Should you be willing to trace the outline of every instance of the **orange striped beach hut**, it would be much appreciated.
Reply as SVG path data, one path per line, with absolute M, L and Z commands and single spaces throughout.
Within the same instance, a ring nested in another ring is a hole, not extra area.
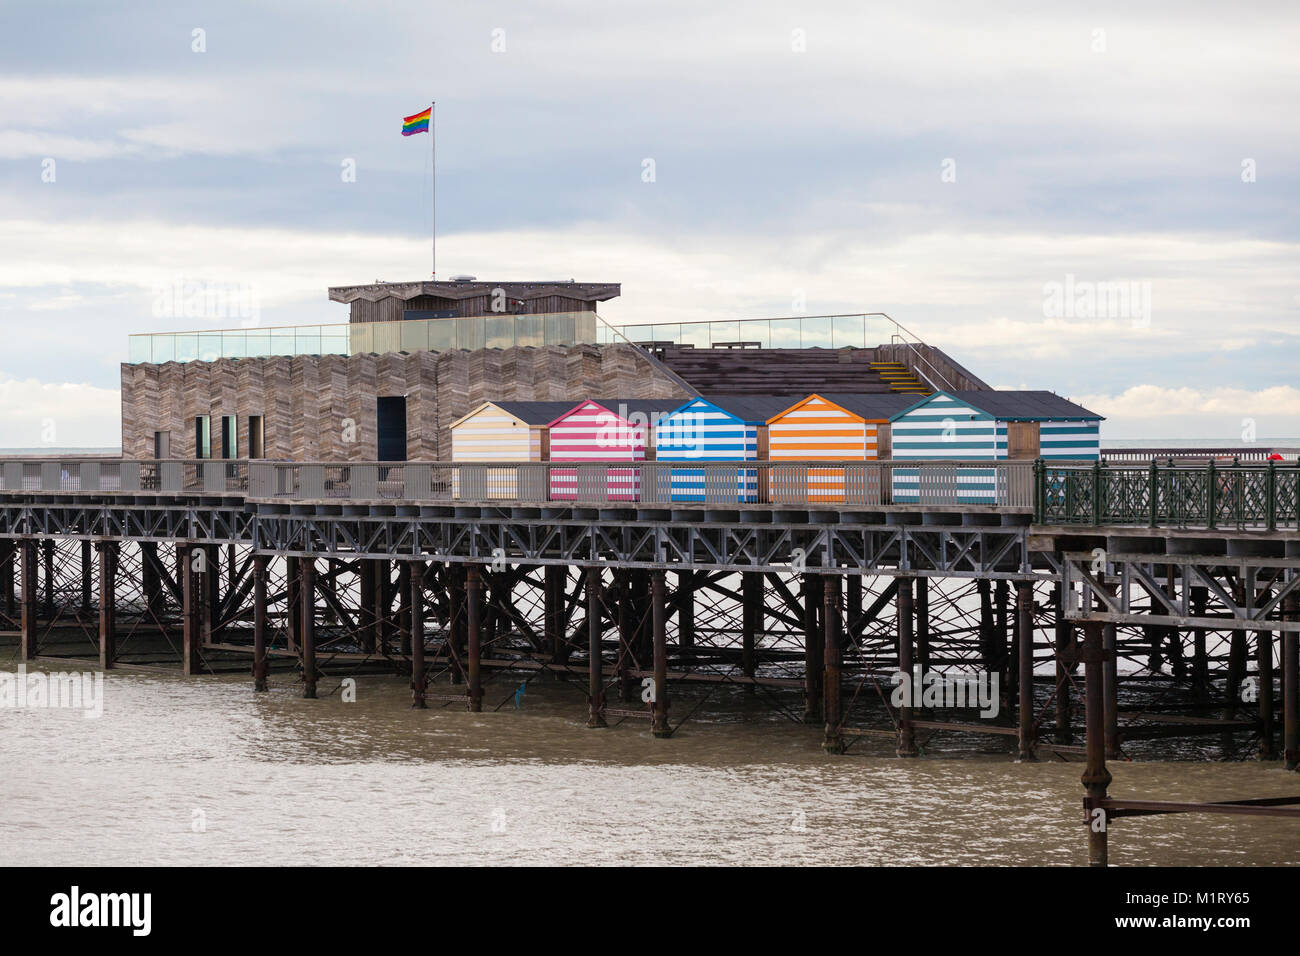
M 773 501 L 841 502 L 845 500 L 847 470 L 842 467 L 814 468 L 780 467 L 779 462 L 863 462 L 877 459 L 882 437 L 882 426 L 887 426 L 890 418 L 916 402 L 916 396 L 897 393 L 836 394 L 812 394 L 768 420 L 768 457 L 774 463 L 770 480 L 770 492 Z

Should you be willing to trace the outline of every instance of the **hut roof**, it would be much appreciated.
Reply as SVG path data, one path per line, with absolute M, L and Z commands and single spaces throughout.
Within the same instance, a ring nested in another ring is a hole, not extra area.
M 1091 420 L 1100 420 L 1104 417 L 1050 391 L 1042 390 L 981 390 L 977 391 L 960 391 L 949 393 L 951 397 L 972 407 L 977 408 L 1002 421 Z

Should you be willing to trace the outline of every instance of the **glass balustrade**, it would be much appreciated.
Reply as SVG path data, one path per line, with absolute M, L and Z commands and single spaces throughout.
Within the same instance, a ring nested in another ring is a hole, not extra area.
M 154 333 L 129 335 L 128 362 L 136 363 L 211 361 L 216 359 L 304 355 L 338 355 L 492 348 L 566 346 L 622 340 L 607 328 L 594 311 L 527 315 L 495 315 L 366 323 L 347 323 L 301 326 Z

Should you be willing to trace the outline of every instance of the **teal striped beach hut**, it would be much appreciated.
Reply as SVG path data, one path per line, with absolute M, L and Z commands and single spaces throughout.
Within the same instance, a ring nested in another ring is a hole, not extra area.
M 1050 460 L 1098 460 L 1101 416 L 1050 391 L 984 390 L 978 391 L 934 392 L 891 419 L 892 458 L 896 460 L 989 461 L 1044 458 Z M 922 488 L 919 472 L 900 468 L 893 475 L 893 496 L 896 503 L 926 503 L 929 491 L 949 499 L 954 495 L 963 502 L 995 504 L 1004 497 L 995 470 L 963 468 L 948 476 L 936 471 L 932 478 L 945 487 Z

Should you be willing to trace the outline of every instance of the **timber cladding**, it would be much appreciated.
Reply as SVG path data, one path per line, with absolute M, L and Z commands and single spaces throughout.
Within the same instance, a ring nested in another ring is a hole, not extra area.
M 580 400 L 595 396 L 685 400 L 691 393 L 674 377 L 635 348 L 620 344 L 403 353 L 227 359 L 206 362 L 121 365 L 123 455 L 133 459 L 153 458 L 155 432 L 169 432 L 172 458 L 195 458 L 195 418 L 210 415 L 213 457 L 222 457 L 221 417 L 234 414 L 238 425 L 237 458 L 248 455 L 248 417 L 264 416 L 264 456 L 269 459 L 370 461 L 377 459 L 377 397 L 406 396 L 407 456 L 410 460 L 450 460 L 451 452 L 450 423 L 487 401 Z

